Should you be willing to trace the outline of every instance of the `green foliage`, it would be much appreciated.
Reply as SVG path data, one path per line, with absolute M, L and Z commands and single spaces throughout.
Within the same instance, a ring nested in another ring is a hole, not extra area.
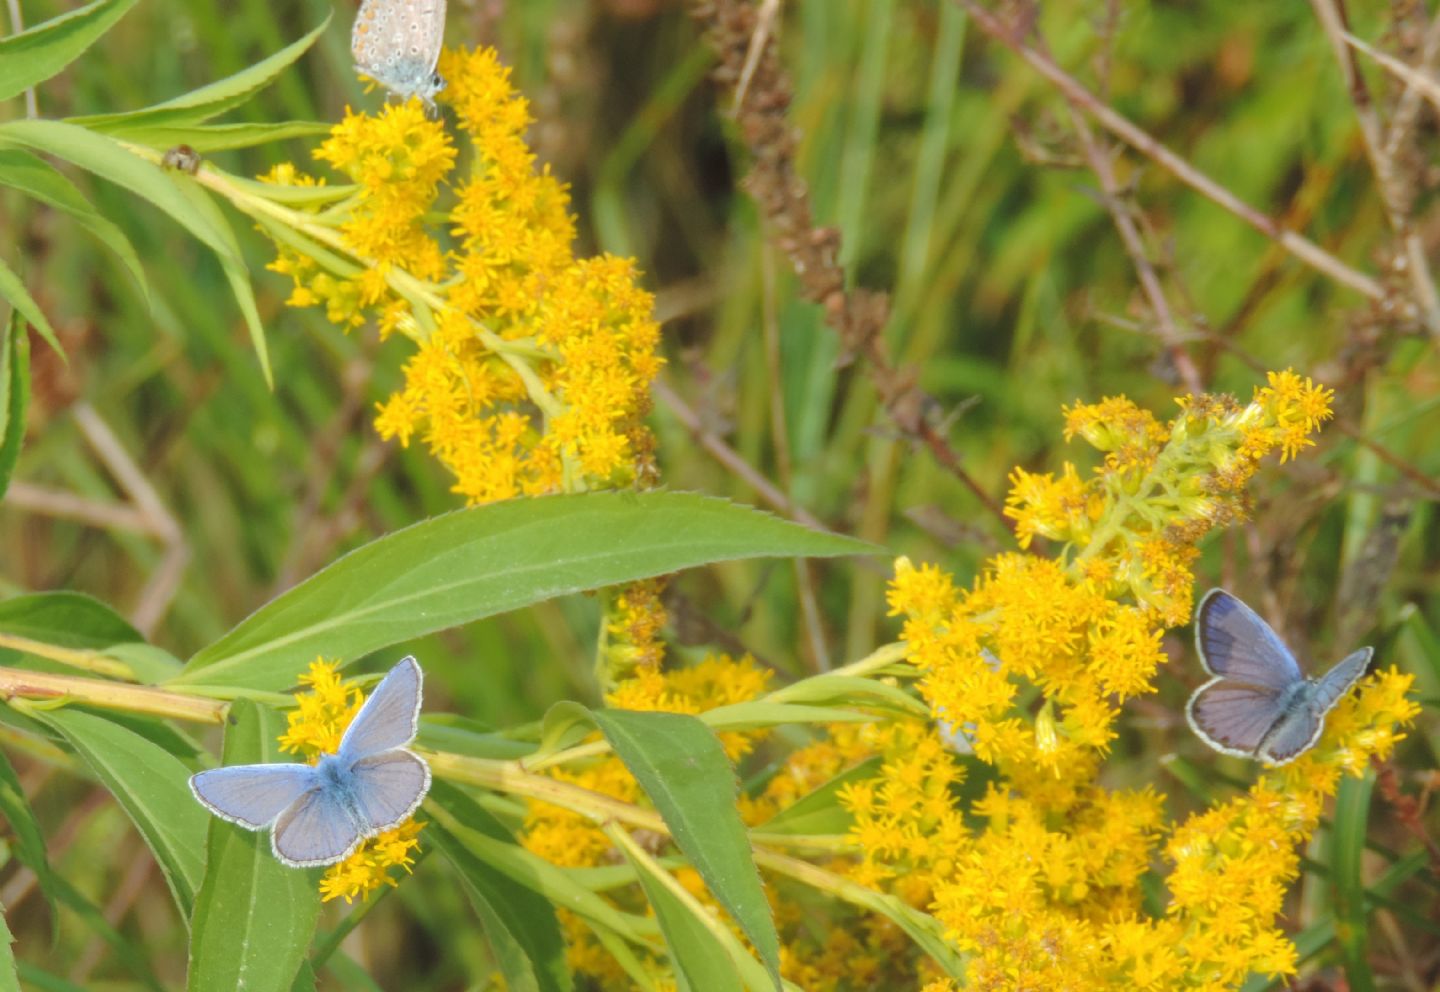
M 682 714 L 597 710 L 591 716 L 665 819 L 673 839 L 704 879 L 712 894 L 744 930 L 771 974 L 775 987 L 779 988 L 779 943 L 771 912 L 752 857 L 746 831 L 735 806 L 736 784 L 733 769 L 714 733 L 696 718 Z M 693 936 L 687 925 L 686 945 Z
M 90 4 L 0 40 L 0 100 L 5 100 L 54 76 L 84 52 L 134 5 L 137 0 L 97 0 Z
M 836 796 L 879 773 L 874 760 L 841 771 L 747 834 L 735 811 L 734 774 L 713 733 L 773 728 L 775 741 L 740 768 L 750 799 L 779 773 L 783 753 L 822 732 L 926 710 L 908 685 L 828 671 L 895 637 L 880 576 L 854 560 L 793 566 L 777 559 L 871 554 L 878 545 L 968 576 L 1008 535 L 954 476 L 893 429 L 866 372 L 807 302 L 752 201 L 735 190 L 751 155 L 702 77 L 713 59 L 674 4 L 614 5 L 527 1 L 472 33 L 496 38 L 533 103 L 540 154 L 575 191 L 583 242 L 636 255 L 666 314 L 667 385 L 695 419 L 661 396 L 652 418 L 667 486 L 713 494 L 590 494 L 464 510 L 424 454 L 378 444 L 368 418 L 402 378 L 405 348 L 290 307 L 262 233 L 222 212 L 202 180 L 161 168 L 157 152 L 185 143 L 240 177 L 289 161 L 308 168 L 310 148 L 347 105 L 375 108 L 351 72 L 347 21 L 324 4 L 103 0 L 83 6 L 22 4 L 35 26 L 0 39 L 0 292 L 8 310 L 0 356 L 0 487 L 23 480 L 29 502 L 0 504 L 0 634 L 87 653 L 179 698 L 232 699 L 221 761 L 273 760 L 284 690 L 317 654 L 350 662 L 412 640 L 431 678 L 419 747 L 503 763 L 609 746 L 633 769 L 679 843 L 659 856 L 616 839 L 614 864 L 560 868 L 523 847 L 524 802 L 438 780 L 425 806 L 424 865 L 359 908 L 317 903 L 313 875 L 276 865 L 267 838 L 205 816 L 184 785 L 215 744 L 152 714 L 100 714 L 68 702 L 0 704 L 0 882 L 33 871 L 36 893 L 0 919 L 0 990 L 17 987 L 8 930 L 24 988 L 180 988 L 233 988 L 242 970 L 255 988 L 483 988 L 495 972 L 513 989 L 581 989 L 564 958 L 571 931 L 592 934 L 636 988 L 655 988 L 654 960 L 672 961 L 683 988 L 773 988 L 779 948 L 751 855 L 756 838 L 839 844 L 854 820 Z M 1178 387 L 1126 249 L 1069 136 L 1068 110 L 1049 85 L 982 35 L 951 2 L 798 0 L 780 5 L 784 61 L 795 83 L 789 116 L 818 223 L 838 225 L 848 285 L 891 290 L 886 346 L 937 403 L 930 410 L 985 493 L 1002 496 L 1013 465 L 1051 472 L 1074 454 L 1059 443 L 1061 404 L 1124 392 L 1159 410 Z M 1151 163 L 1112 147 L 1130 210 L 1207 385 L 1247 394 L 1258 367 L 1297 366 L 1338 385 L 1345 430 L 1328 432 L 1322 453 L 1267 482 L 1242 539 L 1209 547 L 1201 569 L 1266 595 L 1321 645 L 1376 642 L 1380 661 L 1414 673 L 1427 712 L 1395 762 L 1407 787 L 1440 761 L 1436 493 L 1440 424 L 1434 339 L 1398 325 Z M 1101 4 L 1061 2 L 1037 9 L 1053 58 L 1149 133 L 1242 198 L 1402 292 L 1388 227 L 1340 75 L 1308 5 L 1126 6 L 1109 28 Z M 1430 861 L 1366 780 L 1346 783 L 1295 910 L 1301 961 L 1344 972 L 1350 988 L 1389 988 L 1392 963 L 1433 940 Z M 597 588 L 673 572 L 672 663 L 715 649 L 755 652 L 783 689 L 692 717 L 592 710 Z M 1181 812 L 1225 795 L 1247 771 L 1202 754 L 1175 717 L 1196 675 L 1189 658 L 1176 661 L 1115 743 L 1118 785 L 1157 785 Z M 964 970 L 927 914 L 834 877 L 806 890 L 894 924 L 949 974 Z M 176 543 L 74 429 L 65 409 L 78 396 L 101 412 L 179 533 Z M 334 177 L 329 187 L 262 188 L 276 203 L 322 210 L 353 192 Z M 69 662 L 0 643 L 0 669 L 86 677 Z M 129 516 L 64 518 L 34 507 L 56 491 Z M 1433 190 L 1421 184 L 1412 223 L 1434 259 Z M 747 508 L 782 502 L 837 532 L 823 535 Z M 1394 26 L 1379 7 L 1351 11 L 1357 36 L 1390 38 Z M 727 918 L 676 887 L 676 871 L 696 867 Z M 160 870 L 118 899 L 127 858 L 152 858 Z M 1365 61 L 1360 66 L 1387 121 L 1397 87 Z M 175 561 L 184 561 L 157 620 L 148 598 Z M 260 220 L 270 235 L 322 258 L 323 245 Z M 335 948 L 357 926 L 373 952 L 361 963 Z M 727 920 L 744 925 L 763 964 L 742 948 Z M 90 800 L 97 782 L 120 808 Z M 1246 992 L 1283 985 L 1256 975 Z
M 4 497 L 24 440 L 30 387 L 29 344 L 24 321 L 17 307 L 0 338 L 0 498 Z
M 187 988 L 193 991 L 243 987 L 258 992 L 289 992 L 308 953 L 320 911 L 320 897 L 315 884 L 317 872 L 290 870 L 272 856 L 268 836 L 211 816 L 203 877 L 196 897 L 191 924 Z M 275 712 L 240 699 L 231 707 L 222 756 L 225 765 L 262 763 L 281 759 L 275 742 L 285 723 Z
M 351 553 L 255 613 L 225 637 L 194 655 L 176 682 L 218 688 L 282 689 L 295 684 L 299 674 L 317 654 L 348 661 L 392 644 L 567 594 L 659 575 L 710 562 L 769 556 L 866 554 L 873 549 L 859 541 L 812 530 L 739 506 L 693 494 L 651 493 L 598 493 L 517 500 L 464 510 L 416 524 Z

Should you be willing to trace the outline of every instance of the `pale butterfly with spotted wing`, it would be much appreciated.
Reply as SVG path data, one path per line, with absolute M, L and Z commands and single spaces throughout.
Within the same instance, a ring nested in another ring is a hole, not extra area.
M 357 69 L 403 99 L 417 95 L 428 107 L 433 107 L 433 97 L 447 85 L 436 67 L 443 43 L 446 9 L 446 0 L 363 0 L 352 29 L 352 53 Z
M 1185 710 L 1192 729 L 1205 743 L 1222 753 L 1257 759 L 1271 765 L 1285 765 L 1315 744 L 1323 729 L 1325 716 L 1364 674 L 1374 650 L 1366 646 L 1349 655 L 1316 680 L 1304 677 L 1294 656 L 1269 625 L 1249 607 L 1225 590 L 1213 589 L 1204 596 L 1196 610 L 1196 641 L 1201 662 L 1212 678 L 1192 695 Z
M 367 699 L 342 736 L 337 753 L 322 755 L 317 764 L 279 763 L 223 767 L 194 774 L 189 781 L 194 796 L 211 812 L 244 828 L 257 831 L 273 826 L 270 843 L 275 857 L 287 866 L 306 867 L 335 863 L 349 856 L 365 840 L 405 822 L 416 810 L 431 784 L 430 768 L 423 760 L 405 748 L 417 733 L 422 697 L 422 672 L 414 657 L 406 657 L 394 666 Z

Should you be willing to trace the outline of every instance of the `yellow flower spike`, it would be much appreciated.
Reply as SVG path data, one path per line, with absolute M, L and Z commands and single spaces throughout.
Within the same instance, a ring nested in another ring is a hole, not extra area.
M 377 407 L 376 428 L 381 437 L 421 442 L 455 477 L 454 490 L 472 504 L 550 492 L 654 484 L 653 443 L 643 419 L 650 408 L 649 387 L 661 365 L 652 296 L 640 288 L 634 262 L 609 256 L 577 260 L 568 191 L 548 170 L 538 167 L 524 137 L 532 116 L 492 49 L 445 51 L 438 67 L 449 83 L 439 99 L 454 106 L 459 124 L 454 136 L 415 101 L 389 105 L 373 115 L 348 112 L 314 156 L 351 179 L 356 192 L 324 210 L 295 211 L 301 231 L 328 248 L 313 259 L 284 244 L 273 267 L 296 281 L 290 304 L 324 306 L 328 320 L 348 329 L 374 317 L 384 338 L 397 329 L 416 341 L 419 349 L 405 367 L 405 388 Z M 269 181 L 291 185 L 314 182 L 288 165 L 271 171 Z M 462 176 L 452 172 L 462 150 L 469 164 Z
M 1288 766 L 1263 771 L 1252 790 L 1172 826 L 1165 823 L 1162 795 L 1104 789 L 1097 781 L 1124 699 L 1154 690 L 1164 630 L 1190 619 L 1197 543 L 1211 529 L 1243 518 L 1242 488 L 1271 451 L 1287 459 L 1311 444 L 1311 433 L 1328 417 L 1332 393 L 1293 373 L 1273 373 L 1247 406 L 1223 396 L 1182 396 L 1178 415 L 1166 426 L 1121 396 L 1066 408 L 1066 429 L 1105 453 L 1094 475 L 1082 480 L 1067 465 L 1062 477 L 1016 469 L 1007 508 L 1022 546 L 1037 534 L 1069 542 L 1054 559 L 996 554 L 966 591 L 935 567 L 898 559 L 888 598 L 933 716 L 963 730 L 976 760 L 992 765 L 993 780 L 970 806 L 915 795 L 928 767 L 919 747 L 886 752 L 883 773 L 841 792 L 869 881 L 899 895 L 901 880 L 920 879 L 932 888 L 932 909 L 953 945 L 968 954 L 967 987 L 985 989 L 1232 989 L 1250 973 L 1293 974 L 1298 957 L 1276 922 L 1289 884 L 1299 873 L 1298 852 L 1343 774 L 1361 774 L 1373 758 L 1387 754 L 1417 710 L 1406 697 L 1408 677 L 1378 672 L 1331 711 L 1320 743 Z M 1143 914 L 1140 881 L 1161 851 L 1169 862 L 1169 903 L 1159 919 Z M 916 842 L 910 831 L 922 817 L 948 832 L 943 846 Z

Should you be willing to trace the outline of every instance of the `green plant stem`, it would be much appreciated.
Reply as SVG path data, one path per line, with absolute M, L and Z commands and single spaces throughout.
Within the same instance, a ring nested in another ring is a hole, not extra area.
M 222 724 L 227 705 L 220 701 L 144 686 L 130 685 L 95 679 L 40 673 L 10 668 L 0 668 L 0 698 L 8 702 L 16 700 L 83 703 L 104 708 L 154 715 L 193 722 Z
M 98 651 L 68 648 L 15 635 L 0 633 L 0 648 L 7 648 L 27 653 L 102 676 L 132 682 L 139 681 L 129 665 L 109 657 Z

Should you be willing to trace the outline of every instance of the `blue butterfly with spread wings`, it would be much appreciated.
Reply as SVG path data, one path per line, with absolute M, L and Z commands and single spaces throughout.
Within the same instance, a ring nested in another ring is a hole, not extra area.
M 271 847 L 276 859 L 291 867 L 307 867 L 330 864 L 343 860 L 368 838 L 399 825 L 414 813 L 431 785 L 430 769 L 422 759 L 404 748 L 416 736 L 422 699 L 422 672 L 414 657 L 406 657 L 394 666 L 367 699 L 343 735 L 337 753 L 322 755 L 316 765 L 285 763 L 229 766 L 193 774 L 189 782 L 194 796 L 214 814 L 253 832 L 272 826 Z
M 1315 744 L 1323 729 L 1325 716 L 1364 674 L 1374 652 L 1369 646 L 1353 652 L 1316 680 L 1304 677 L 1294 656 L 1270 626 L 1246 604 L 1222 589 L 1213 589 L 1204 596 L 1196 611 L 1196 641 L 1201 662 L 1212 678 L 1191 696 L 1185 712 L 1192 729 L 1209 747 L 1226 754 L 1257 759 L 1271 765 L 1285 765 Z

